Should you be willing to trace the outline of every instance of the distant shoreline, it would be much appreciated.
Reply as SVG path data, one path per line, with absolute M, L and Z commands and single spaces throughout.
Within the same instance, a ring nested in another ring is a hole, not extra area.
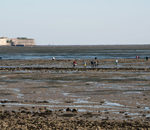
M 87 48 L 88 50 L 89 46 L 91 50 L 91 48 L 96 49 L 94 48 L 102 50 L 103 49 L 109 49 L 107 50 L 116 49 L 130 49 L 128 50 L 132 49 L 130 50 L 134 49 L 137 50 L 135 49 L 140 50 L 149 50 L 150 48 L 150 44 L 138 45 L 140 44 L 133 44 L 131 45 L 43 45 L 27 46 L 22 47 L 18 46 L 19 47 L 13 46 L 0 46 L 0 50 L 2 48 L 40 48 L 42 49 L 46 47 L 47 49 L 47 47 L 50 48 L 52 47 L 57 49 L 58 47 L 61 48 L 69 48 L 67 49 L 74 47 L 74 48 L 78 48 L 82 49 L 83 48 Z

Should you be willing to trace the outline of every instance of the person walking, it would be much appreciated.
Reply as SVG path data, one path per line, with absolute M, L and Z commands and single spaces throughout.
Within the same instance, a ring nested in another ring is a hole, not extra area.
M 94 62 L 92 60 L 91 62 L 91 68 L 95 67 L 94 66 Z
M 52 57 L 52 60 L 55 60 L 55 57 Z
M 118 59 L 115 60 L 116 66 L 118 65 Z
M 86 69 L 87 64 L 85 60 L 84 62 L 84 66 Z
M 73 66 L 74 68 L 77 64 L 76 60 L 74 60 L 73 62 Z

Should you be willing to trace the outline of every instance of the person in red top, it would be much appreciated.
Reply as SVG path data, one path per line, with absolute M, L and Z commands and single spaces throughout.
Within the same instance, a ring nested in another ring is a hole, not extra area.
M 76 60 L 74 60 L 73 62 L 73 66 L 74 68 L 77 64 Z

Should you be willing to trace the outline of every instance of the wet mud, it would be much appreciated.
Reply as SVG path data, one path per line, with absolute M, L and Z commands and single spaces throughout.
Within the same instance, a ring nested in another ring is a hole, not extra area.
M 24 60 L 26 61 L 18 60 L 3 60 L 0 64 L 0 104 L 0 127 L 4 129 L 11 128 L 40 129 L 58 129 L 62 128 L 75 129 L 111 129 L 118 128 L 135 129 L 139 128 L 150 129 L 150 74 L 149 67 L 150 61 L 146 61 L 143 59 L 136 60 L 124 59 L 119 59 L 119 67 L 114 64 L 114 59 L 107 59 L 103 60 L 99 60 L 99 64 L 97 68 L 91 68 L 90 65 L 83 69 L 83 61 L 79 59 L 77 68 L 72 68 L 72 60 L 58 60 L 54 61 L 50 60 Z M 111 66 L 111 68 L 105 69 L 102 65 Z M 40 67 L 43 69 L 34 69 L 35 65 Z M 29 69 L 21 69 L 26 66 Z M 87 59 L 87 63 L 91 62 Z M 55 68 L 52 67 L 56 64 Z M 20 69 L 15 69 L 19 67 Z

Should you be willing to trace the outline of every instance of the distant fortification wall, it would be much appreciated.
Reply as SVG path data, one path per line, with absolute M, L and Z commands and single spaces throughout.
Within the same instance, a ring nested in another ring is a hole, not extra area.
M 10 46 L 9 39 L 6 37 L 0 37 L 0 46 Z
M 35 43 L 34 39 L 30 39 L 22 37 L 20 38 L 14 38 L 0 37 L 0 46 L 34 46 L 35 44 Z
M 15 39 L 11 39 L 13 47 L 14 46 L 19 46 L 17 45 L 27 46 L 31 46 L 35 45 L 34 39 L 22 38 L 13 38 Z

